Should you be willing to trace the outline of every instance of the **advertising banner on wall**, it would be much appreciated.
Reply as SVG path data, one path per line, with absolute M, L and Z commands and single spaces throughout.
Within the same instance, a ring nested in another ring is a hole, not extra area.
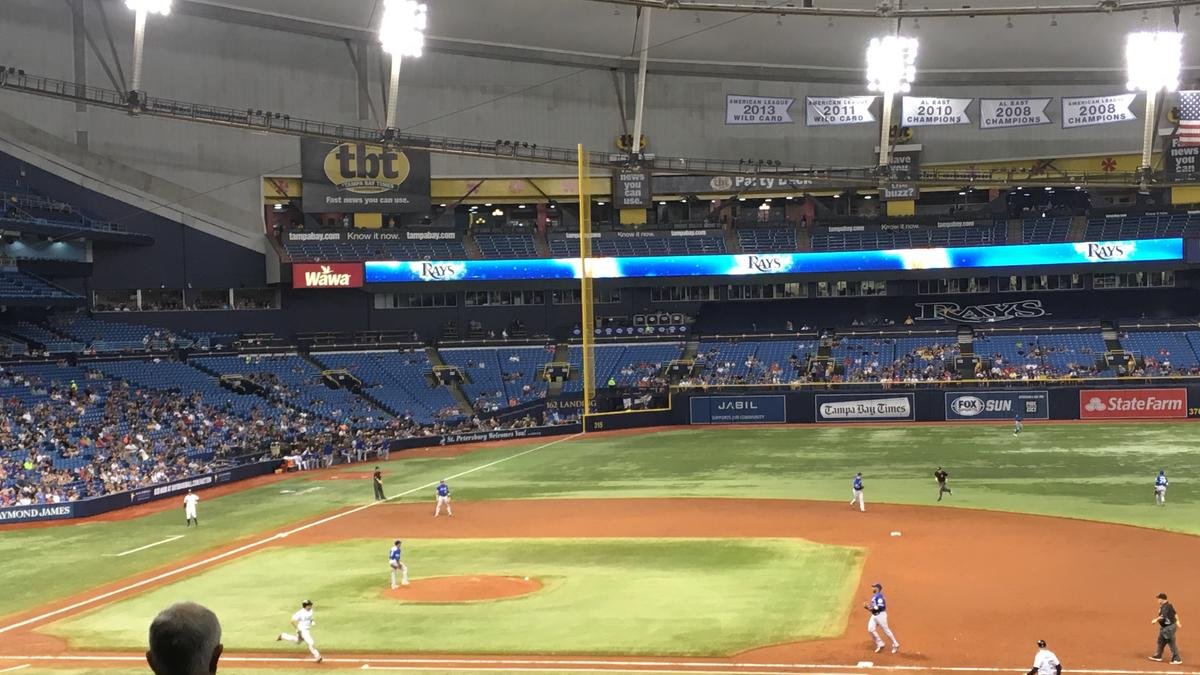
M 1061 99 L 1062 116 L 1061 121 L 1062 128 L 1074 128 L 1136 120 L 1137 116 L 1130 108 L 1137 94 L 1129 93 L 1109 96 L 1067 97 Z
M 949 421 L 978 420 L 1010 420 L 1019 415 L 1025 419 L 1049 419 L 1049 393 L 1043 390 L 1033 391 L 995 391 L 945 392 L 945 419 Z
M 293 263 L 292 268 L 293 288 L 301 289 L 354 288 L 361 288 L 364 282 L 363 263 Z
M 738 424 L 761 423 L 786 423 L 786 397 L 782 395 L 748 395 L 746 396 L 697 396 L 689 398 L 690 424 Z
M 1186 388 L 1146 388 L 1142 389 L 1087 389 L 1079 391 L 1079 404 L 1080 418 L 1087 420 L 1122 419 L 1163 419 L 1186 418 L 1188 414 L 1188 394 Z
M 914 395 L 910 393 L 865 393 L 861 394 L 817 394 L 815 402 L 815 418 L 817 422 L 856 422 L 913 420 L 915 413 Z
M 1043 306 L 1041 299 L 1023 299 L 1011 301 L 965 305 L 953 301 L 923 302 L 915 303 L 915 311 L 912 315 L 916 321 L 941 321 L 976 324 L 1002 322 L 1011 320 L 1043 317 L 1051 314 Z
M 829 126 L 848 125 L 875 122 L 876 118 L 871 111 L 871 107 L 877 98 L 876 96 L 847 96 L 843 97 L 806 97 L 806 126 Z
M 986 98 L 980 100 L 980 115 L 979 128 L 984 129 L 996 129 L 1044 125 L 1052 123 L 1045 111 L 1052 99 L 1048 98 L 1019 98 L 997 99 Z
M 653 196 L 651 182 L 651 175 L 647 172 L 639 170 L 619 170 L 614 172 L 612 180 L 612 198 L 614 207 L 618 209 L 626 209 L 630 208 L 645 209 L 651 206 Z
M 655 176 L 653 187 L 661 194 L 681 195 L 688 194 L 746 194 L 766 192 L 786 191 L 811 187 L 814 183 L 813 179 L 765 175 L 739 175 L 733 176 L 720 175 L 716 176 Z
M 424 213 L 430 211 L 430 161 L 428 152 L 352 142 L 334 144 L 316 139 L 306 138 L 301 140 L 301 164 L 303 188 L 303 210 L 307 213 L 337 212 L 402 213 Z
M 966 124 L 971 122 L 965 109 L 973 102 L 972 98 L 949 98 L 904 96 L 902 102 L 901 125 L 910 127 L 919 126 L 936 126 Z
M 1165 171 L 1169 174 L 1195 174 L 1200 173 L 1200 145 L 1186 145 L 1179 135 L 1173 135 L 1167 143 L 1165 155 Z
M 795 102 L 795 98 L 768 97 L 733 95 L 727 95 L 726 124 L 789 124 L 793 122 L 788 110 Z

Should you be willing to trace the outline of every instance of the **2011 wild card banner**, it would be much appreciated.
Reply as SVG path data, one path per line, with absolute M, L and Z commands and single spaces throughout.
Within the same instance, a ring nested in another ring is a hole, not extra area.
M 845 97 L 806 97 L 806 126 L 827 126 L 848 125 L 875 122 L 876 118 L 871 111 L 871 107 L 877 96 L 849 96 Z

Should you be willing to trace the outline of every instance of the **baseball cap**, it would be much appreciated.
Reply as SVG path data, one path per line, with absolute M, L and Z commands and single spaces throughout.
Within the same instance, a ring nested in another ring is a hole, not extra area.
M 1047 643 L 1043 640 L 1038 640 L 1036 645 L 1040 648 L 1045 648 Z
M 882 589 L 882 585 L 880 583 L 876 582 L 870 587 L 881 590 Z
M 302 607 L 308 607 L 313 605 L 312 601 L 310 600 L 304 600 L 302 603 Z
M 1168 596 L 1164 593 L 1160 593 L 1155 596 L 1159 599 L 1166 600 Z

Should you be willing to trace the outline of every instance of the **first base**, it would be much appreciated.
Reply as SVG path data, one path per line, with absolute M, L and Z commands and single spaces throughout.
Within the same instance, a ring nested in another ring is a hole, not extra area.
M 899 537 L 903 534 L 899 531 L 892 531 L 889 536 L 895 537 Z

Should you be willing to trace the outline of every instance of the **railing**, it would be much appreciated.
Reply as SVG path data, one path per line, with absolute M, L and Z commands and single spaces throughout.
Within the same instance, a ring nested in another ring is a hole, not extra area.
M 955 389 L 994 389 L 1063 387 L 1072 386 L 1077 387 L 1146 385 L 1168 383 L 1177 383 L 1181 385 L 1200 384 L 1200 376 L 1185 375 L 1155 376 L 1142 376 L 1059 378 L 1027 379 L 973 379 L 908 382 L 898 381 L 886 382 L 868 381 L 822 382 L 804 382 L 798 381 L 776 384 L 765 383 L 751 384 L 677 384 L 670 387 L 672 394 L 720 391 L 787 391 L 886 390 L 890 391 L 924 389 L 950 390 Z

